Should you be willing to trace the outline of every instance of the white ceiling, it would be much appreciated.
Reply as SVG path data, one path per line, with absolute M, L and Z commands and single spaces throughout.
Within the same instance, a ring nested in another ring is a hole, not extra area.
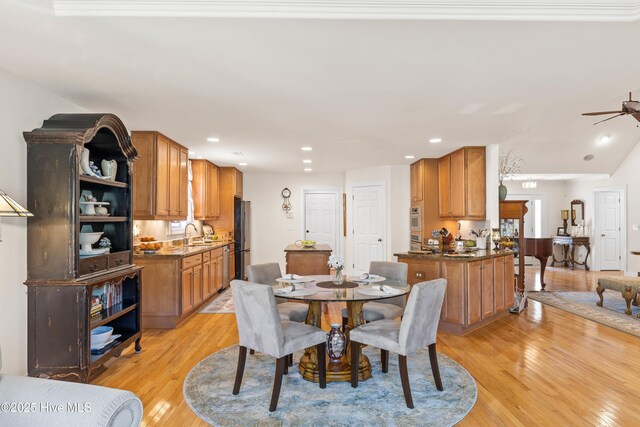
M 410 163 L 403 156 L 436 157 L 462 146 L 498 143 L 526 159 L 523 174 L 611 174 L 638 141 L 640 132 L 633 117 L 621 117 L 593 127 L 594 117 L 581 117 L 581 112 L 618 109 L 630 91 L 640 89 L 640 61 L 634 44 L 640 35 L 640 23 L 596 22 L 292 19 L 185 18 L 153 17 L 55 17 L 50 0 L 0 1 L 0 66 L 93 111 L 113 112 L 121 116 L 130 130 L 155 129 L 221 165 L 249 162 L 240 170 L 302 172 L 304 158 L 313 159 L 313 173 L 342 171 L 349 168 Z M 598 137 L 607 134 L 613 138 L 608 146 L 597 146 Z M 315 148 L 309 155 L 299 151 L 304 144 Z M 437 135 L 445 141 L 436 145 L 426 142 Z M 220 143 L 205 142 L 210 135 L 222 138 Z M 587 153 L 596 155 L 593 161 L 582 160 Z

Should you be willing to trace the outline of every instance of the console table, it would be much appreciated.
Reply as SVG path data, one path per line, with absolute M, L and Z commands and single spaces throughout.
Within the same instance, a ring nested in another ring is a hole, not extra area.
M 554 252 L 551 266 L 554 266 L 556 262 L 559 263 L 564 263 L 564 266 L 569 266 L 573 270 L 575 269 L 575 265 L 584 265 L 585 270 L 589 270 L 587 263 L 588 257 L 590 253 L 590 240 L 588 236 L 573 237 L 571 236 L 553 236 L 553 246 L 559 245 L 562 246 L 563 259 L 557 260 Z M 587 252 L 584 262 L 579 262 L 575 261 L 575 250 L 576 246 L 583 246 L 586 248 Z

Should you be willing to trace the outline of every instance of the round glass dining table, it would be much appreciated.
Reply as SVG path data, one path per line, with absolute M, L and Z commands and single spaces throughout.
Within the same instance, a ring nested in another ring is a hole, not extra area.
M 363 307 L 367 302 L 387 299 L 405 295 L 409 293 L 411 287 L 405 282 L 389 279 L 373 283 L 351 281 L 347 280 L 343 285 L 333 285 L 332 280 L 333 276 L 327 275 L 305 276 L 302 283 L 292 280 L 297 283 L 295 291 L 287 293 L 279 293 L 278 290 L 291 285 L 283 282 L 272 282 L 275 297 L 295 301 L 307 302 L 309 307 L 305 323 L 321 328 L 322 308 L 321 303 L 336 302 L 345 302 L 347 306 L 348 322 L 345 332 L 347 343 L 345 350 L 340 362 L 328 362 L 327 369 L 327 381 L 351 381 L 351 369 L 349 331 L 354 328 L 364 324 Z M 306 349 L 299 363 L 299 371 L 304 379 L 315 382 L 319 382 L 318 360 L 315 346 Z M 363 381 L 371 377 L 371 366 L 367 357 L 361 353 L 359 360 L 359 380 Z M 393 288 L 392 292 L 379 291 L 380 284 Z

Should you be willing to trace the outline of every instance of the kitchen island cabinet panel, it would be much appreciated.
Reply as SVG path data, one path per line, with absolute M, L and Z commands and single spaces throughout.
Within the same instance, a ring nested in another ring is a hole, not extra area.
M 429 275 L 425 275 L 425 281 L 440 277 L 447 279 L 447 286 L 440 318 L 439 330 L 456 334 L 464 334 L 485 324 L 507 313 L 506 309 L 512 305 L 513 291 L 514 258 L 512 251 L 477 251 L 475 256 L 443 255 L 407 253 L 395 254 L 400 262 L 409 264 L 409 283 L 414 284 L 422 280 L 416 280 L 416 272 L 422 272 L 427 265 L 431 267 Z
M 181 286 L 182 290 L 181 299 L 181 308 L 183 313 L 190 312 L 193 308 L 193 269 L 183 270 L 181 276 Z
M 447 280 L 447 289 L 445 294 L 445 298 L 441 315 L 441 320 L 454 324 L 465 324 L 465 307 L 466 295 L 464 287 L 465 283 L 465 267 L 464 263 L 450 261 L 452 262 L 443 261 L 441 264 L 442 277 Z
M 415 260 L 408 265 L 408 283 L 411 285 L 425 281 L 436 279 L 441 277 L 440 268 L 440 262 L 432 260 Z
M 317 244 L 312 248 L 299 247 L 293 244 L 285 247 L 286 261 L 286 274 L 311 275 L 326 275 L 330 274 L 330 269 L 328 265 L 328 259 L 332 252 L 330 246 L 326 244 Z

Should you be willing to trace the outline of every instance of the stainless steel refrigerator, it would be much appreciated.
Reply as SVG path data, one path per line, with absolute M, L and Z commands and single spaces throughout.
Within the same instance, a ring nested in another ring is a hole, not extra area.
M 250 205 L 250 201 L 243 201 L 238 198 L 234 198 L 234 227 L 235 257 L 236 262 L 235 271 L 235 277 L 239 279 L 246 280 L 246 268 L 250 263 Z

